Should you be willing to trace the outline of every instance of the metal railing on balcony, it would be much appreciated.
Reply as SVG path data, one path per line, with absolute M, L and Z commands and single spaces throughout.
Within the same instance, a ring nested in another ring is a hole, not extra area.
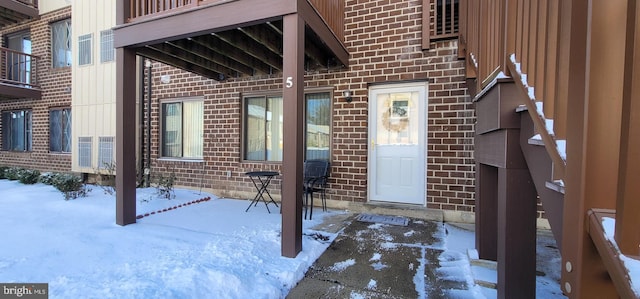
M 628 294 L 628 279 L 617 258 L 609 255 L 620 253 L 636 258 L 640 255 L 640 235 L 636 233 L 640 224 L 640 204 L 637 197 L 640 192 L 637 180 L 640 175 L 640 108 L 637 103 L 640 95 L 640 5 L 630 0 L 609 1 L 499 0 L 460 0 L 460 41 L 466 51 L 467 75 L 476 79 L 478 91 L 491 87 L 496 78 L 512 78 L 522 90 L 528 110 L 554 164 L 554 178 L 564 182 L 566 191 L 564 204 L 562 253 L 563 257 L 562 289 L 571 297 L 582 296 L 596 296 L 604 290 L 602 275 L 596 274 L 603 261 L 617 288 L 618 294 Z M 621 250 L 604 250 L 603 239 L 592 234 L 602 234 L 602 226 L 586 225 L 590 215 L 607 208 L 615 218 L 615 241 Z M 588 254 L 596 244 L 601 261 Z M 618 264 L 606 263 L 617 260 Z
M 37 66 L 37 57 L 32 55 L 5 48 L 0 47 L 0 83 L 27 88 L 39 88 Z

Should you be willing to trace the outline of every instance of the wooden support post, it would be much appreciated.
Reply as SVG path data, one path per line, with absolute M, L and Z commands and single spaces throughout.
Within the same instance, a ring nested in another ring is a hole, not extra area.
M 497 245 L 498 217 L 497 213 L 498 199 L 498 168 L 485 164 L 477 163 L 476 180 L 476 218 L 475 222 L 476 232 L 476 248 L 481 259 L 497 261 Z
M 498 228 L 497 232 L 498 238 L 498 298 L 535 298 L 536 282 L 536 194 L 536 190 L 527 168 L 521 169 L 498 168 Z
M 283 128 L 284 140 L 282 172 L 283 176 L 282 183 L 282 231 L 281 252 L 283 256 L 294 258 L 302 249 L 302 187 L 303 171 L 304 93 L 304 46 L 305 42 L 304 29 L 304 20 L 297 14 L 284 16 L 284 30 L 283 45 L 284 49 L 283 76 L 283 99 L 284 113 Z
M 136 222 L 136 153 L 135 149 L 136 139 L 136 119 L 136 55 L 134 50 L 122 48 L 117 48 L 116 53 L 116 158 L 116 223 L 120 225 L 126 225 Z

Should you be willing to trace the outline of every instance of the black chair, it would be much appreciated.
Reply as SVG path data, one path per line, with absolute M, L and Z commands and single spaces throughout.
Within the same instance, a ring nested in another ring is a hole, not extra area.
M 313 196 L 314 192 L 320 193 L 320 199 L 321 197 L 323 211 L 326 211 L 326 195 L 327 183 L 329 175 L 330 166 L 330 162 L 326 160 L 307 160 L 304 163 L 303 183 L 304 182 L 303 188 L 304 194 L 304 218 L 307 219 L 307 209 L 310 209 L 309 219 L 312 219 L 313 207 Z M 309 197 L 311 201 L 309 206 Z

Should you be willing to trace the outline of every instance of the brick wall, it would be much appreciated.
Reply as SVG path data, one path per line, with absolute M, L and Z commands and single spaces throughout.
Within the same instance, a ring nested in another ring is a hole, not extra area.
M 0 165 L 24 167 L 44 171 L 71 171 L 71 154 L 63 154 L 49 153 L 49 109 L 55 107 L 71 107 L 71 68 L 65 68 L 53 69 L 51 59 L 51 32 L 49 24 L 53 22 L 71 17 L 71 8 L 68 7 L 42 15 L 39 20 L 6 28 L 0 31 L 0 35 L 4 44 L 6 36 L 12 33 L 26 30 L 30 31 L 32 43 L 32 54 L 38 57 L 38 80 L 43 91 L 41 99 L 0 100 L 0 111 L 20 109 L 31 109 L 33 114 L 32 125 L 33 131 L 31 152 L 18 152 L 0 151 Z
M 428 108 L 427 175 L 427 204 L 429 208 L 465 211 L 474 211 L 474 165 L 473 154 L 474 108 L 466 93 L 463 61 L 457 59 L 457 40 L 448 40 L 433 42 L 429 51 L 421 51 L 422 0 L 347 0 L 345 11 L 345 44 L 350 54 L 350 68 L 341 70 L 320 71 L 305 74 L 306 88 L 333 87 L 332 160 L 329 199 L 342 201 L 367 202 L 368 104 L 368 85 L 372 84 L 418 80 L 429 80 Z M 269 90 L 280 92 L 282 84 L 281 75 L 227 80 L 220 83 L 155 63 L 153 69 L 152 137 L 152 173 L 175 172 L 178 177 L 177 184 L 198 188 L 213 189 L 221 196 L 240 197 L 255 193 L 244 172 L 256 169 L 280 170 L 280 163 L 245 163 L 241 160 L 242 94 Z M 204 163 L 163 160 L 159 158 L 159 99 L 200 96 L 205 99 L 205 130 Z M 354 92 L 353 102 L 347 104 L 340 94 L 347 88 Z M 170 83 L 160 83 L 161 76 L 170 76 Z M 280 182 L 276 180 L 274 191 Z M 226 177 L 229 170 L 232 177 Z

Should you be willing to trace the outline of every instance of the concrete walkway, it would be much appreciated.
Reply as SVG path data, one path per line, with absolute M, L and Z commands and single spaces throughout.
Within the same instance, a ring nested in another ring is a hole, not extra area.
M 314 229 L 322 231 L 341 231 L 334 241 L 310 268 L 303 279 L 288 294 L 287 298 L 449 298 L 458 290 L 463 291 L 469 287 L 463 271 L 455 263 L 469 263 L 464 257 L 451 256 L 442 262 L 444 247 L 445 229 L 442 222 L 419 220 L 407 218 L 407 225 L 396 225 L 377 222 L 367 222 L 358 220 L 359 214 L 343 214 L 326 219 L 322 226 Z M 446 271 L 437 271 L 443 268 L 451 268 Z

